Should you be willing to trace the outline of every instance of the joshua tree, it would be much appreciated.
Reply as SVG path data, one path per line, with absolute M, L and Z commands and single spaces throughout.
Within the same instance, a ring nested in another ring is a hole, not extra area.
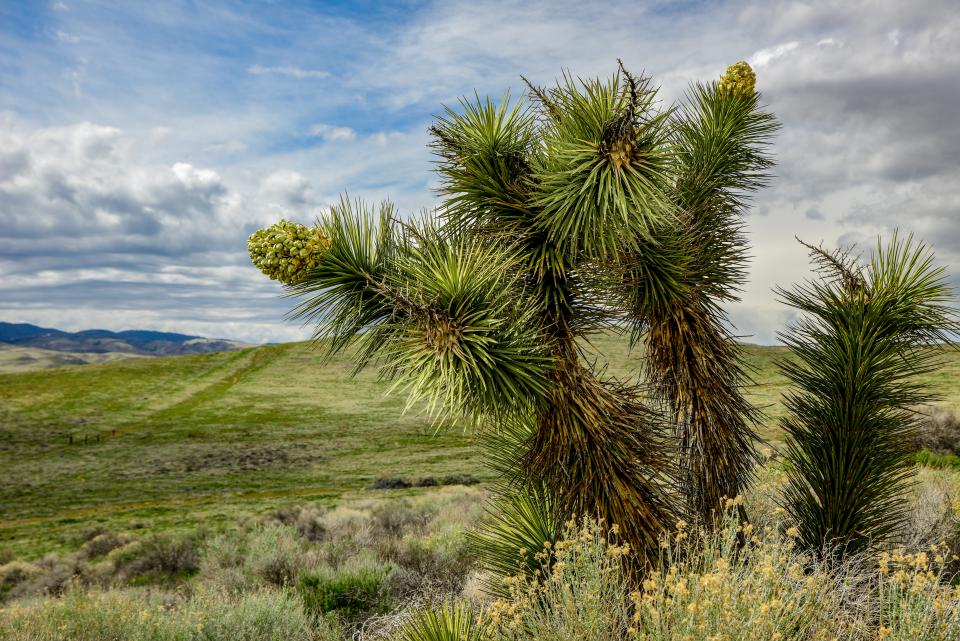
M 821 278 L 780 295 L 790 305 L 805 314 L 783 337 L 793 356 L 779 365 L 794 389 L 786 395 L 787 416 L 780 422 L 787 433 L 788 484 L 784 499 L 785 508 L 796 523 L 801 542 L 814 551 L 828 551 L 834 559 L 891 541 L 903 524 L 906 515 L 904 493 L 913 474 L 912 446 L 916 439 L 916 406 L 936 398 L 917 376 L 937 369 L 939 350 L 957 328 L 950 305 L 952 294 L 942 268 L 934 266 L 932 254 L 924 245 L 895 237 L 885 246 L 878 245 L 867 266 L 845 251 L 829 252 L 808 245 Z
M 444 199 L 435 216 L 409 222 L 399 221 L 389 203 L 375 209 L 344 199 L 313 230 L 285 223 L 254 234 L 249 248 L 255 263 L 303 299 L 293 316 L 317 323 L 317 333 L 336 352 L 356 340 L 358 368 L 375 361 L 386 375 L 437 412 L 467 416 L 480 426 L 492 463 L 503 473 L 504 485 L 525 495 L 546 497 L 554 515 L 590 514 L 616 524 L 641 559 L 656 549 L 660 535 L 682 517 L 709 518 L 724 496 L 735 497 L 748 482 L 755 459 L 754 411 L 741 394 L 746 375 L 721 305 L 735 299 L 743 274 L 746 246 L 740 227 L 749 194 L 764 185 L 771 163 L 765 151 L 777 122 L 760 107 L 752 70 L 741 61 L 718 82 L 692 85 L 682 105 L 662 110 L 651 82 L 621 69 L 608 81 L 565 78 L 553 88 L 530 87 L 531 103 L 475 99 L 448 110 L 431 128 Z M 647 352 L 646 366 L 639 384 L 613 380 L 592 366 L 582 348 L 592 332 L 628 330 Z

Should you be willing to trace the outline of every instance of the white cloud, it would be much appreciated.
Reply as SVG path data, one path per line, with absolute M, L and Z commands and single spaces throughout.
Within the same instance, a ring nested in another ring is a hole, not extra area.
M 293 66 L 270 66 L 252 65 L 246 70 L 253 75 L 265 75 L 272 74 L 289 76 L 300 79 L 313 78 L 325 78 L 331 75 L 328 71 L 305 69 Z
M 56 39 L 61 42 L 74 44 L 80 42 L 81 38 L 73 34 L 68 33 L 61 30 L 57 30 L 55 34 Z
M 754 67 L 759 69 L 767 66 L 773 61 L 785 56 L 799 47 L 799 42 L 793 41 L 774 46 L 776 47 L 763 49 L 756 52 L 749 58 L 748 62 Z
M 314 125 L 309 129 L 309 135 L 322 138 L 329 141 L 347 141 L 354 140 L 358 137 L 356 133 L 352 128 L 341 126 L 335 126 L 323 123 Z

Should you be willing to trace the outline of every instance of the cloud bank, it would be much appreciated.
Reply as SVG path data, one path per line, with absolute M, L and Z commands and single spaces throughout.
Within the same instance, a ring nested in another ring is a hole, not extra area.
M 717 77 L 730 62 L 747 58 L 757 70 L 759 87 L 784 126 L 776 141 L 777 179 L 757 198 L 747 222 L 754 253 L 749 285 L 730 313 L 740 333 L 769 344 L 790 315 L 770 291 L 808 276 L 807 256 L 793 238 L 866 247 L 897 227 L 930 241 L 960 283 L 960 119 L 960 17 L 948 1 L 677 2 L 642 3 L 453 2 L 323 8 L 290 1 L 263 8 L 224 4 L 71 2 L 0 9 L 0 115 L 0 318 L 76 329 L 149 327 L 259 342 L 303 338 L 309 331 L 280 320 L 290 303 L 246 261 L 245 236 L 281 216 L 308 223 L 343 191 L 372 200 L 391 198 L 407 213 L 436 204 L 425 130 L 434 114 L 463 95 L 523 95 L 519 74 L 547 84 L 565 69 L 582 76 L 609 74 L 617 57 L 659 81 L 664 104 L 680 99 L 689 82 Z

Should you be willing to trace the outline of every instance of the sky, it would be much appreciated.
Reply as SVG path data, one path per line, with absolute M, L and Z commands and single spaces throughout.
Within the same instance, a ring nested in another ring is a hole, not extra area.
M 764 101 L 783 123 L 773 148 L 778 163 L 773 184 L 756 197 L 746 221 L 753 256 L 741 302 L 728 308 L 737 332 L 751 342 L 771 344 L 792 316 L 772 290 L 810 277 L 807 255 L 795 237 L 829 246 L 868 247 L 897 228 L 929 242 L 957 285 L 960 279 L 960 14 L 953 0 L 671 1 L 395 2 L 0 0 L 0 320 L 61 328 L 158 329 L 258 343 L 308 338 L 311 329 L 282 319 L 293 302 L 248 262 L 245 240 L 250 233 L 283 217 L 309 224 L 344 192 L 373 201 L 389 199 L 409 214 L 438 204 L 426 129 L 435 115 L 464 95 L 524 95 L 521 75 L 547 86 L 566 70 L 577 76 L 609 76 L 619 59 L 656 79 L 663 107 L 680 99 L 689 83 L 717 78 L 729 64 L 744 58 L 754 66 Z

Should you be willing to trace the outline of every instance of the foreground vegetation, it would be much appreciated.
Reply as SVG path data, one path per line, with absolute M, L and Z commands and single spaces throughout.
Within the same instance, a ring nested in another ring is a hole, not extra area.
M 30 562 L 12 561 L 0 567 L 0 587 L 7 605 L 0 609 L 0 638 L 16 641 L 77 640 L 286 639 L 319 641 L 357 639 L 411 641 L 415 639 L 639 639 L 662 641 L 717 638 L 812 639 L 956 639 L 960 633 L 957 608 L 960 590 L 944 580 L 959 568 L 955 555 L 960 551 L 960 473 L 920 468 L 918 483 L 910 495 L 910 519 L 899 546 L 875 562 L 863 557 L 829 570 L 800 553 L 774 501 L 787 477 L 778 461 L 770 461 L 745 501 L 748 511 L 759 516 L 746 530 L 731 509 L 724 528 L 712 534 L 681 526 L 662 550 L 661 567 L 635 588 L 623 576 L 621 557 L 630 553 L 606 527 L 587 521 L 566 526 L 565 541 L 542 556 L 547 582 L 514 578 L 501 598 L 490 597 L 484 588 L 492 578 L 480 569 L 464 534 L 483 517 L 486 491 L 461 486 L 436 489 L 419 496 L 358 500 L 333 508 L 306 504 L 239 521 L 221 533 L 199 530 L 169 533 L 129 534 L 94 529 L 76 550 Z M 435 628 L 448 626 L 457 611 L 473 636 L 437 635 Z M 739 542 L 745 535 L 751 544 L 743 550 Z

